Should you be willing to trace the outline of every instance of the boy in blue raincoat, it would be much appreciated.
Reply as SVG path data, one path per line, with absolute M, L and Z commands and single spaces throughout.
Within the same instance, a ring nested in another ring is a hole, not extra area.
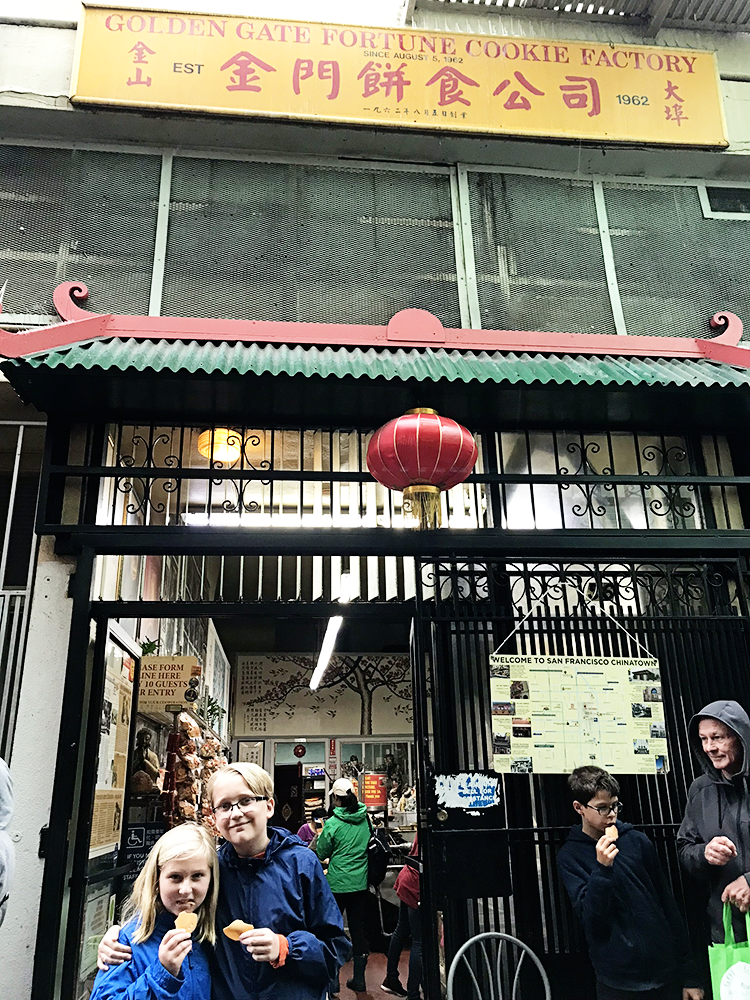
M 216 945 L 211 964 L 213 1000 L 325 1000 L 328 984 L 338 968 L 346 962 L 350 948 L 339 910 L 317 857 L 294 835 L 285 830 L 267 827 L 274 811 L 273 784 L 270 775 L 257 765 L 238 762 L 224 767 L 213 775 L 207 788 L 219 833 L 226 841 L 218 850 L 220 875 L 216 925 Z M 110 930 L 99 948 L 100 967 L 130 959 L 130 951 L 112 940 Z M 237 919 L 254 926 L 235 941 L 225 935 L 222 929 Z

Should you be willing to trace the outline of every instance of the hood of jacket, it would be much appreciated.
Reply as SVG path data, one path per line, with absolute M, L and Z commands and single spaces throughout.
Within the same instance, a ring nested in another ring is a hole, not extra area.
M 709 718 L 719 721 L 734 731 L 740 739 L 743 751 L 742 768 L 735 777 L 744 777 L 748 775 L 750 766 L 750 718 L 745 710 L 734 700 L 721 700 L 708 704 L 690 720 L 688 731 L 688 739 L 694 755 L 702 771 L 715 782 L 723 782 L 727 779 L 715 768 L 702 748 L 698 732 L 698 727 L 701 720 Z
M 13 812 L 13 784 L 9 769 L 5 761 L 0 758 L 0 831 L 7 830 L 12 818 Z
M 334 816 L 343 822 L 356 825 L 367 822 L 367 812 L 366 807 L 363 803 L 359 803 L 357 810 L 351 812 L 343 807 L 336 807 L 333 812 Z

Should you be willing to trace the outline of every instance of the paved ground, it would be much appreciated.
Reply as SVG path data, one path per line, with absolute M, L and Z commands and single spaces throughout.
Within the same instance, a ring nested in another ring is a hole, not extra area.
M 342 968 L 340 980 L 342 986 L 340 1000 L 387 1000 L 388 995 L 379 988 L 385 977 L 386 967 L 386 956 L 378 953 L 373 953 L 369 956 L 366 971 L 366 983 L 368 988 L 366 993 L 355 993 L 346 988 L 345 984 L 347 979 L 352 976 L 352 963 L 350 962 Z M 405 986 L 407 978 L 409 953 L 404 951 L 401 958 L 399 973 L 402 984 Z

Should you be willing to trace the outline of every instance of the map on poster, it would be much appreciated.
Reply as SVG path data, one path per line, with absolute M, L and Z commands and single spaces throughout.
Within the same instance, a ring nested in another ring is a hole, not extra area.
M 656 774 L 668 771 L 667 745 L 659 662 L 653 658 L 628 658 L 508 654 L 493 654 L 489 657 L 494 770 L 501 773 L 566 773 L 579 766 L 595 765 L 618 774 Z

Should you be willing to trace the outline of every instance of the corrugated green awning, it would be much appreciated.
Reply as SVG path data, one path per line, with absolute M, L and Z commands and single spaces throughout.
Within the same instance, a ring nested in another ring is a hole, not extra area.
M 601 357 L 423 349 L 327 348 L 264 344 L 149 341 L 130 339 L 109 339 L 60 349 L 6 364 L 25 364 L 37 369 L 73 369 L 215 374 L 279 374 L 341 378 L 345 377 L 396 380 L 486 382 L 514 384 L 725 386 L 750 385 L 750 371 L 703 359 L 675 359 L 610 356 Z

